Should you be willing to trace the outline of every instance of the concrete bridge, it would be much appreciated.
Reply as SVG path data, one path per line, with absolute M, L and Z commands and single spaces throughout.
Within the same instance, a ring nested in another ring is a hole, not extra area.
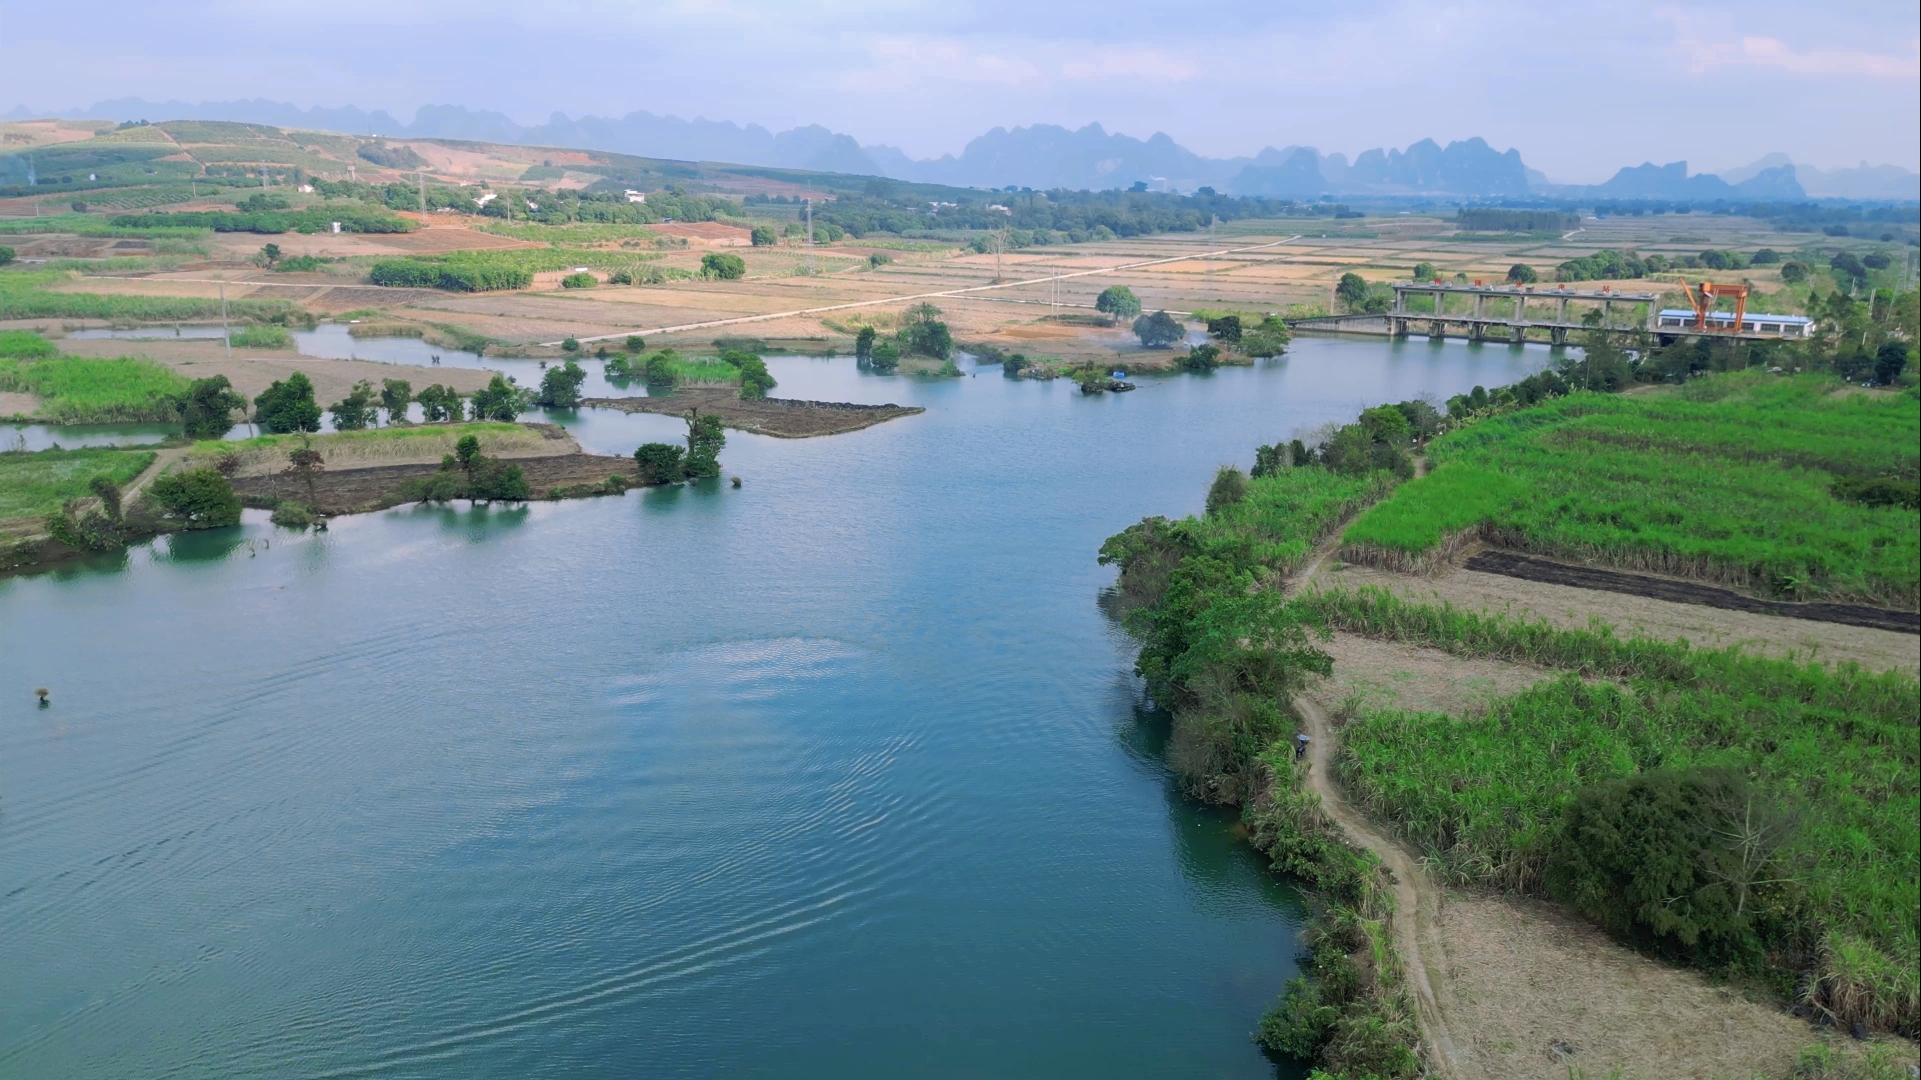
M 1618 330 L 1652 329 L 1658 316 L 1660 294 L 1651 292 L 1623 292 L 1607 287 L 1584 289 L 1567 285 L 1486 285 L 1434 281 L 1394 283 L 1395 305 L 1384 317 L 1388 334 L 1399 337 L 1423 330 L 1431 337 L 1446 337 L 1450 327 L 1471 340 L 1525 341 L 1529 331 L 1545 331 L 1552 344 L 1566 344 L 1570 332 L 1592 328 L 1582 317 L 1598 310 L 1602 329 Z

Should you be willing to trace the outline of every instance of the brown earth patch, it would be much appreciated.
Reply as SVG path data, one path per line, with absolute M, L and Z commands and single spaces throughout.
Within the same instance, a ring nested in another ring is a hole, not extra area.
M 584 406 L 679 416 L 693 409 L 719 416 L 725 426 L 748 432 L 786 438 L 801 438 L 845 433 L 925 410 L 918 407 L 822 402 L 775 398 L 741 399 L 733 388 L 685 388 L 663 397 L 588 398 L 580 402 Z
M 1466 569 L 1530 580 L 1747 612 L 1921 634 L 1921 613 L 1898 611 L 1855 605 L 1827 603 L 1794 603 L 1761 599 L 1724 589 L 1673 579 L 1556 562 L 1508 551 L 1484 550 L 1466 559 Z
M 31 393 L 9 392 L 0 392 L 0 416 L 32 416 L 37 412 L 40 403 L 38 398 Z
M 736 226 L 729 226 L 714 222 L 695 222 L 691 223 L 658 224 L 646 226 L 649 230 L 665 235 L 703 241 L 715 246 L 751 246 L 751 230 Z
M 1541 681 L 1556 677 L 1556 673 L 1538 666 L 1455 656 L 1441 650 L 1335 632 L 1332 640 L 1319 645 L 1334 658 L 1334 673 L 1312 691 L 1314 697 L 1336 711 L 1348 702 L 1365 709 L 1386 708 L 1458 715 L 1482 711 L 1493 699 L 1518 693 Z
M 234 487 L 242 496 L 311 500 L 322 514 L 363 513 L 400 504 L 402 487 L 410 480 L 424 479 L 438 472 L 437 464 L 403 464 L 368 468 L 329 470 L 319 475 L 310 494 L 304 481 L 297 482 L 277 474 L 237 478 Z M 601 483 L 616 474 L 638 484 L 638 470 L 633 458 L 580 454 L 505 459 L 520 467 L 534 498 L 548 498 L 555 489 Z
M 1715 985 L 1699 973 L 1671 967 L 1614 944 L 1601 931 L 1546 904 L 1527 900 L 1449 894 L 1442 906 L 1439 931 L 1445 954 L 1450 1029 L 1463 1066 L 1492 1080 L 1564 1080 L 1567 1076 L 1620 1077 L 1624 1080 L 1703 1080 L 1790 1075 L 1798 1052 L 1818 1039 L 1815 1029 L 1770 1004 Z
M 1921 671 L 1921 654 L 1912 635 L 1892 631 L 1742 612 L 1520 579 L 1459 568 L 1432 576 L 1403 575 L 1349 564 L 1337 567 L 1324 566 L 1312 577 L 1312 584 L 1324 587 L 1381 587 L 1415 603 L 1447 603 L 1464 610 L 1540 620 L 1564 629 L 1586 629 L 1594 619 L 1612 626 L 1616 632 L 1665 640 L 1684 639 L 1697 647 L 1722 648 L 1738 645 L 1757 654 L 1829 662 L 1855 662 L 1874 670 Z

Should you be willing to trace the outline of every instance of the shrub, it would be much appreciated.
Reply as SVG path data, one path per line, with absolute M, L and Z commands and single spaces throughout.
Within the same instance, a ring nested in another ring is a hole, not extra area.
M 661 386 L 672 386 L 676 378 L 674 367 L 678 357 L 674 350 L 666 349 L 649 356 L 644 367 L 645 379 L 649 384 Z
M 723 353 L 721 358 L 728 361 L 731 356 L 738 358 L 731 361 L 741 370 L 741 386 L 740 397 L 745 398 L 765 397 L 767 392 L 778 385 L 762 358 L 751 353 Z
M 581 347 L 580 343 L 577 338 L 570 335 L 562 340 L 560 347 L 563 351 L 571 353 L 577 353 Z
M 701 263 L 703 275 L 720 280 L 736 280 L 744 277 L 746 270 L 745 262 L 740 256 L 729 253 L 710 253 L 703 256 Z
M 291 347 L 293 343 L 290 335 L 285 327 L 273 325 L 251 326 L 231 334 L 230 340 L 233 345 L 245 348 L 256 348 L 277 349 Z
M 857 365 L 864 366 L 871 361 L 877 336 L 876 330 L 871 326 L 862 326 L 855 338 L 855 352 Z
M 677 481 L 684 476 L 684 448 L 675 444 L 654 442 L 643 444 L 635 451 L 634 456 L 643 484 L 657 484 Z
M 754 226 L 751 232 L 751 242 L 753 246 L 775 246 L 778 242 L 778 237 L 774 228 L 766 225 Z
M 1219 468 L 1206 496 L 1206 510 L 1211 513 L 1223 507 L 1238 503 L 1246 496 L 1249 477 L 1234 465 L 1224 465 Z
M 0 246 L 0 266 L 4 266 L 13 262 L 16 256 L 16 250 L 9 246 Z
M 869 255 L 869 263 L 870 269 L 876 269 L 893 262 L 892 256 L 882 252 L 874 252 Z
M 1239 341 L 1240 350 L 1251 357 L 1268 357 L 1282 355 L 1291 341 L 1291 330 L 1280 316 L 1269 315 L 1264 317 L 1259 325 L 1252 329 L 1244 331 Z
M 275 505 L 270 519 L 273 525 L 300 530 L 304 529 L 313 524 L 316 516 L 312 509 L 303 504 L 283 499 Z
M 912 323 L 902 331 L 900 345 L 902 351 L 928 356 L 944 360 L 949 359 L 953 346 L 952 336 L 946 324 L 937 320 L 927 319 Z
M 645 342 L 644 338 L 638 335 L 628 335 L 623 342 L 624 350 L 630 353 L 637 353 L 643 351 L 645 347 Z
M 901 353 L 900 349 L 893 341 L 882 341 L 875 345 L 869 363 L 872 370 L 881 373 L 891 373 L 897 369 Z
M 599 282 L 595 275 L 589 272 L 577 272 L 564 276 L 560 281 L 561 286 L 566 289 L 576 289 L 591 288 L 597 286 Z
M 1132 328 L 1144 347 L 1153 348 L 1165 348 L 1181 340 L 1185 335 L 1185 330 L 1180 323 L 1164 311 L 1158 311 L 1150 315 L 1142 315 L 1134 321 Z
M 685 460 L 685 473 L 690 478 L 706 478 L 719 476 L 718 456 L 726 441 L 723 424 L 717 415 L 694 412 L 688 415 L 687 452 Z
M 189 531 L 238 524 L 242 503 L 227 478 L 213 468 L 202 468 L 160 476 L 148 487 L 153 500 L 165 517 L 177 521 Z
M 1507 270 L 1506 279 L 1510 284 L 1533 284 L 1539 282 L 1539 276 L 1536 270 L 1529 265 L 1516 263 Z
M 512 386 L 503 375 L 496 373 L 492 377 L 487 387 L 475 393 L 470 400 L 471 419 L 478 420 L 512 422 L 529 407 L 530 393 Z

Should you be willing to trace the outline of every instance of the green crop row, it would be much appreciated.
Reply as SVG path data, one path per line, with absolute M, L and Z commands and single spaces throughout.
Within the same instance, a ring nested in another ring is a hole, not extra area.
M 211 298 L 115 295 L 50 291 L 47 286 L 76 275 L 57 271 L 0 272 L 0 319 L 93 318 L 135 322 L 219 318 L 222 308 L 220 300 Z M 299 309 L 289 301 L 280 300 L 237 299 L 228 301 L 227 308 L 231 318 L 262 322 L 284 320 Z
M 1481 421 L 1434 440 L 1427 453 L 1435 468 L 1362 516 L 1343 536 L 1360 559 L 1372 550 L 1412 561 L 1462 534 L 1478 531 L 1505 546 L 1596 563 L 1724 582 L 1784 597 L 1850 599 L 1913 608 L 1921 598 L 1921 523 L 1911 510 L 1839 500 L 1833 492 L 1840 478 L 1889 478 L 1913 487 L 1921 470 L 1921 408 L 1911 394 L 1849 395 L 1825 377 L 1778 378 L 1757 372 L 1703 378 L 1680 394 L 1617 396 L 1580 393 Z

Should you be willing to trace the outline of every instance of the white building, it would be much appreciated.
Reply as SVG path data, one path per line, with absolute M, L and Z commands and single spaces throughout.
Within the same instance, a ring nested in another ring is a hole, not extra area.
M 1746 312 L 1740 326 L 1740 333 L 1774 336 L 1793 339 L 1803 339 L 1811 336 L 1817 324 L 1813 319 L 1804 316 Z M 1690 309 L 1663 309 L 1658 312 L 1657 327 L 1663 330 L 1685 330 L 1695 327 L 1697 313 Z M 1706 321 L 1710 330 L 1724 332 L 1732 331 L 1735 315 L 1730 312 L 1708 312 Z
M 645 200 L 645 194 L 636 190 L 628 189 L 625 192 L 626 201 L 630 203 L 639 203 L 644 204 Z

